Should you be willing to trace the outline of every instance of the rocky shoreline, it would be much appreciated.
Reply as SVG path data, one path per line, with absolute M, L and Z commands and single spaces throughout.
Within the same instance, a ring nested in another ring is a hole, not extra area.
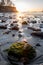
M 27 24 L 27 23 L 24 23 L 24 20 L 23 23 L 20 24 L 20 23 L 18 23 L 19 21 L 17 21 L 15 19 L 13 19 L 14 21 L 10 20 L 10 18 L 8 18 L 9 20 L 6 22 L 6 21 L 2 21 L 0 22 L 0 26 L 4 25 L 3 26 L 6 26 L 7 27 L 7 29 L 0 28 L 0 65 L 12 65 L 12 63 L 9 62 L 8 58 L 7 58 L 7 53 L 4 50 L 8 49 L 12 44 L 16 42 L 21 42 L 24 41 L 25 43 L 28 43 L 28 44 L 32 45 L 33 48 L 35 48 L 36 51 L 36 57 L 31 62 L 30 64 L 29 63 L 25 65 L 43 65 L 43 38 L 41 38 L 36 36 L 36 37 L 31 35 L 32 32 L 34 32 L 34 29 L 36 32 L 41 31 L 40 29 L 36 29 L 37 28 L 29 27 L 29 25 L 30 23 Z M 18 63 L 18 65 L 23 65 L 23 63 Z M 9 23 L 9 22 L 11 22 Z M 5 23 L 7 23 L 5 24 Z M 6 25 L 6 24 L 8 24 Z M 4 17 L 5 18 L 5 17 Z M 15 21 L 16 21 L 16 22 Z M 13 29 L 12 29 L 13 28 Z
M 17 7 L 7 6 L 0 6 L 0 13 L 4 12 L 2 13 L 7 12 L 16 12 L 14 13 L 18 12 L 16 8 Z

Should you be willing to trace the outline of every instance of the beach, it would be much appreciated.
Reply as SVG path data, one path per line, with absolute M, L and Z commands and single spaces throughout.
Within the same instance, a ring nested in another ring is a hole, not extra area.
M 18 23 L 19 30 L 9 30 L 9 28 L 5 29 L 0 29 L 0 65 L 11 65 L 11 64 L 7 58 L 7 56 L 6 52 L 3 51 L 8 48 L 9 48 L 11 44 L 15 42 L 19 42 L 25 39 L 28 43 L 34 47 L 36 51 L 36 57 L 32 60 L 30 64 L 26 64 L 29 65 L 43 65 L 43 38 L 37 37 L 38 36 L 33 36 L 30 34 L 34 31 L 30 29 L 28 29 L 29 23 L 26 25 L 19 25 Z M 11 21 L 7 12 L 8 17 L 6 17 L 6 21 L 8 25 L 9 23 L 9 19 L 11 23 L 13 21 L 16 19 L 11 19 Z M 7 31 L 11 31 L 7 34 L 5 32 Z M 37 44 L 41 44 L 39 46 L 35 45 Z M 3 24 L 4 24 L 6 23 L 1 23 L 0 25 Z M 42 16 L 39 17 L 42 18 L 43 14 Z M 4 17 L 6 15 L 2 16 Z M 1 15 L 3 15 L 2 13 Z M 7 21 L 8 19 L 8 23 Z M 39 16 L 39 15 L 38 14 L 38 16 Z M 13 17 L 12 16 L 12 18 L 13 18 Z M 2 18 L 1 17 L 1 19 L 2 19 Z M 3 19 L 4 19 L 5 18 L 3 18 Z M 31 19 L 32 19 L 32 18 L 31 17 Z M 42 19 L 41 20 L 42 22 Z M 21 32 L 21 33 L 20 34 L 20 32 Z M 20 35 L 21 35 L 21 36 L 20 37 Z

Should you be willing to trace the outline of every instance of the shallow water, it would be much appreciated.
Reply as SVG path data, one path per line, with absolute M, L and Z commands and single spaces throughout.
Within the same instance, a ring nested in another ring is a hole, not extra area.
M 42 62 L 43 64 L 43 39 L 37 37 L 31 36 L 32 30 L 28 29 L 27 30 L 28 25 L 24 25 L 18 30 L 21 30 L 21 33 L 22 37 L 18 37 L 19 33 L 18 31 L 12 31 L 8 34 L 4 34 L 2 33 L 6 30 L 0 30 L 0 65 L 11 65 L 7 59 L 7 57 L 5 56 L 7 56 L 5 52 L 3 50 L 7 49 L 7 47 L 8 49 L 10 45 L 15 42 L 22 41 L 24 39 L 26 39 L 28 43 L 32 45 L 36 50 L 37 54 L 35 59 L 29 64 L 27 65 L 43 65 Z M 41 46 L 39 47 L 35 46 L 38 42 Z M 12 38 L 12 34 L 15 34 L 14 38 L 13 36 Z M 20 64 L 19 63 L 19 65 L 20 65 Z

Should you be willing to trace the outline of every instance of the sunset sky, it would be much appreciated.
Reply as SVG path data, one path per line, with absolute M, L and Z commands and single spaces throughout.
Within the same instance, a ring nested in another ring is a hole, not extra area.
M 15 5 L 18 10 L 21 11 L 33 11 L 38 10 L 36 11 L 43 10 L 43 0 L 11 0 Z M 0 1 L 1 1 L 2 0 L 0 0 Z M 6 1 L 7 0 L 5 0 L 5 1 Z
M 14 3 L 18 10 L 25 11 L 30 10 L 28 11 L 34 10 L 38 10 L 38 11 L 43 9 L 43 0 L 12 0 L 13 4 Z

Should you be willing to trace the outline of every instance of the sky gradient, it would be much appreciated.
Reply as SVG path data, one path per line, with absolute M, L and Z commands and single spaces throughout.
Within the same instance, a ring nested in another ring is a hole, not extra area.
M 35 10 L 33 11 L 38 10 L 43 10 L 43 0 L 11 0 L 15 5 L 18 10 L 25 10 L 23 11 L 30 10 L 30 11 L 33 10 L 31 11 Z M 0 0 L 0 1 L 1 1 L 2 0 Z M 6 1 L 7 0 L 5 0 L 5 1 Z
M 26 7 L 23 9 L 31 10 L 35 9 L 33 10 L 39 10 L 43 9 L 43 0 L 12 0 L 13 3 L 18 6 L 19 3 L 19 7 L 20 6 L 24 7 L 22 6 Z M 23 6 L 23 4 L 24 4 L 24 5 Z

